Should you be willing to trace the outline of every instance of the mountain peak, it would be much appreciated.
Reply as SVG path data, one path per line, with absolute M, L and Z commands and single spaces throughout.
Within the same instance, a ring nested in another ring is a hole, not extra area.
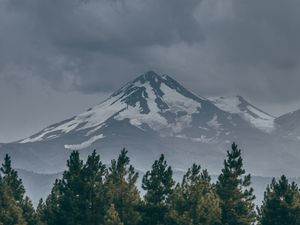
M 238 96 L 230 99 L 224 98 L 209 100 L 205 98 L 199 97 L 188 90 L 173 78 L 167 75 L 159 75 L 152 71 L 148 71 L 125 85 L 113 94 L 106 100 L 87 111 L 70 119 L 46 128 L 39 133 L 21 141 L 23 143 L 50 140 L 61 137 L 74 135 L 83 140 L 81 144 L 67 143 L 66 148 L 73 148 L 79 149 L 87 146 L 98 140 L 110 136 L 107 130 L 111 129 L 122 122 L 144 131 L 149 130 L 157 132 L 164 136 L 177 137 L 200 141 L 209 141 L 218 138 L 221 134 L 232 128 L 232 123 L 231 115 L 237 115 L 253 127 L 269 131 L 273 129 L 273 118 L 246 102 L 242 97 Z
M 163 80 L 163 76 L 162 76 L 158 74 L 153 71 L 149 71 L 139 76 L 130 83 L 138 83 L 138 82 L 143 84 L 147 82 L 154 83 L 161 82 Z

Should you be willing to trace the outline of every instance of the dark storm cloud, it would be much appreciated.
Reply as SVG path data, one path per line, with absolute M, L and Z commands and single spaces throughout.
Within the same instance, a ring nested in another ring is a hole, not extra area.
M 51 1 L 29 0 L 22 1 L 18 0 L 5 0 L 1 2 L 2 19 L 1 26 L 3 35 L 0 42 L 4 44 L 1 48 L 2 60 L 1 67 L 4 74 L 10 73 L 11 68 L 6 68 L 12 66 L 16 70 L 29 70 L 33 73 L 41 76 L 56 86 L 76 88 L 86 91 L 95 91 L 112 87 L 118 76 L 124 81 L 123 76 L 136 74 L 140 64 L 145 63 L 143 59 L 143 48 L 156 45 L 169 46 L 183 41 L 193 43 L 201 38 L 197 22 L 191 13 L 200 1 L 190 1 L 186 3 L 180 0 L 168 0 L 164 1 L 152 0 L 142 1 L 138 0 L 120 1 L 104 0 L 94 1 L 55 0 Z M 138 72 L 144 70 L 142 65 Z
M 299 69 L 300 47 L 300 31 L 299 27 L 300 17 L 300 2 L 296 0 L 285 1 L 277 0 L 151 0 L 1 0 L 0 7 L 0 79 L 17 83 L 27 77 L 37 76 L 57 89 L 77 90 L 83 92 L 111 91 L 122 83 L 147 70 L 154 70 L 160 73 L 168 73 L 203 95 L 237 93 L 264 101 L 285 102 L 299 100 L 298 87 L 300 83 Z

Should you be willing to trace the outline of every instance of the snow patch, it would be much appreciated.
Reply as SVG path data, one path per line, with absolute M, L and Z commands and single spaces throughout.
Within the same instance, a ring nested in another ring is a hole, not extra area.
M 170 88 L 166 85 L 162 83 L 160 88 L 163 93 L 164 93 L 163 98 L 163 100 L 167 103 L 171 110 L 176 112 L 183 111 L 187 112 L 189 114 L 195 113 L 201 108 L 201 104 L 190 98 L 188 98 L 182 95 L 175 90 Z
M 113 118 L 120 120 L 129 119 L 130 123 L 134 126 L 139 126 L 143 124 L 146 124 L 151 128 L 155 130 L 159 130 L 167 126 L 168 124 L 167 120 L 162 116 L 160 114 L 161 110 L 158 107 L 155 101 L 156 99 L 156 95 L 153 90 L 149 83 L 148 83 L 143 84 L 143 85 L 148 96 L 148 98 L 146 98 L 148 107 L 150 111 L 148 114 L 144 114 L 140 113 L 140 109 L 141 107 L 139 103 L 139 101 L 135 107 L 130 106 L 125 110 L 121 112 Z
M 100 139 L 103 139 L 105 136 L 102 134 L 94 136 L 93 137 L 86 141 L 81 143 L 81 144 L 64 145 L 65 150 L 66 149 L 73 150 L 80 150 L 88 147 L 96 141 Z
M 215 98 L 209 98 L 215 105 L 216 106 L 220 109 L 226 112 L 232 113 L 233 114 L 237 114 L 241 112 L 239 106 L 241 103 L 239 98 L 237 97 L 228 98 L 222 97 L 219 97 Z
M 212 121 L 211 119 L 208 123 L 207 121 L 207 125 L 213 128 L 218 129 L 222 126 L 221 125 L 218 121 L 218 116 L 215 114 L 212 119 Z
M 37 136 L 30 137 L 19 142 L 22 143 L 35 142 L 44 140 L 44 136 L 48 134 L 53 132 L 68 133 L 77 129 L 78 130 L 93 129 L 87 132 L 86 136 L 90 135 L 98 129 L 96 127 L 101 128 L 105 121 L 111 117 L 111 116 L 120 111 L 126 109 L 126 104 L 118 99 L 121 96 L 115 96 L 111 97 L 102 103 L 81 114 L 80 114 L 70 121 L 62 124 L 55 127 L 49 127 L 45 129 Z M 78 128 L 80 124 L 82 127 Z
M 269 133 L 273 131 L 275 129 L 275 125 L 274 118 L 266 114 L 265 114 L 251 106 L 247 106 L 248 110 L 254 114 L 258 116 L 256 117 L 255 117 L 250 114 L 243 114 L 244 118 L 248 121 L 255 127 L 259 129 Z
M 250 104 L 245 101 L 241 102 L 240 97 L 236 96 L 236 97 L 227 98 L 223 97 L 217 98 L 210 98 L 211 101 L 220 109 L 227 112 L 240 115 L 243 119 L 251 124 L 251 126 L 261 130 L 268 133 L 272 132 L 275 128 L 275 121 L 274 123 L 275 118 L 272 116 L 254 107 Z
M 179 134 L 181 135 L 176 135 L 177 138 L 179 138 L 193 141 L 194 142 L 209 143 L 214 139 L 212 138 L 207 138 L 206 136 L 202 135 L 198 138 L 191 137 L 187 137 L 186 135 Z

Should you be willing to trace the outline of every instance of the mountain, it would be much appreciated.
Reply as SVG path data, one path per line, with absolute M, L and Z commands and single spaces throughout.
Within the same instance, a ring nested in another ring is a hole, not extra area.
M 285 136 L 287 138 L 295 140 L 300 140 L 300 110 L 296 110 L 296 111 L 291 112 L 283 115 L 275 119 L 275 121 L 277 128 L 277 132 L 281 135 Z
M 284 138 L 276 133 L 277 126 L 275 118 L 249 103 L 240 96 L 229 98 L 205 98 L 194 94 L 168 75 L 159 75 L 150 71 L 126 84 L 111 95 L 108 99 L 80 114 L 64 121 L 54 124 L 27 138 L 12 143 L 2 144 L 0 148 L 0 156 L 6 153 L 10 154 L 18 168 L 41 173 L 58 173 L 63 170 L 70 151 L 78 149 L 84 159 L 94 148 L 98 151 L 105 163 L 109 163 L 112 158 L 116 157 L 122 147 L 126 147 L 129 151 L 132 162 L 139 170 L 145 171 L 160 154 L 164 153 L 172 166 L 177 170 L 184 170 L 194 162 L 198 162 L 213 173 L 218 173 L 222 165 L 223 160 L 232 141 L 238 142 L 243 149 L 243 153 L 247 169 L 257 175 L 277 175 L 288 171 L 291 175 L 298 174 L 299 170 L 297 167 L 300 155 L 295 149 L 297 141 Z

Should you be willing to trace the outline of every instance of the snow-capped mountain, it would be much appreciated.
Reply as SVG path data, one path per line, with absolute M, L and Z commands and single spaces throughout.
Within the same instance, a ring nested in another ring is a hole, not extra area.
M 64 169 L 66 160 L 71 150 L 79 150 L 84 158 L 95 148 L 100 154 L 103 161 L 107 162 L 117 155 L 122 147 L 128 148 L 133 164 L 143 171 L 149 168 L 155 158 L 164 153 L 175 169 L 185 169 L 194 162 L 200 163 L 213 172 L 217 172 L 221 166 L 227 149 L 232 141 L 237 141 L 245 149 L 244 154 L 247 159 L 247 167 L 257 174 L 267 174 L 288 169 L 283 166 L 287 163 L 292 166 L 296 156 L 295 152 L 284 152 L 282 145 L 286 142 L 276 134 L 275 118 L 254 106 L 241 97 L 227 98 L 206 98 L 195 95 L 169 76 L 165 75 L 161 76 L 151 71 L 140 76 L 134 80 L 126 84 L 107 99 L 94 107 L 72 118 L 50 126 L 27 138 L 13 143 L 3 144 L 0 148 L 0 154 L 9 153 L 19 168 L 37 172 L 59 172 Z M 272 150 L 273 161 L 267 161 Z M 271 166 L 278 159 L 277 165 Z
M 268 132 L 272 131 L 274 118 L 246 102 L 242 97 L 213 99 L 211 100 L 196 96 L 170 77 L 166 75 L 160 76 L 152 72 L 148 72 L 129 83 L 113 94 L 105 101 L 81 114 L 61 123 L 55 124 L 48 127 L 36 134 L 19 142 L 20 143 L 37 142 L 50 140 L 58 138 L 64 135 L 78 132 L 85 138 L 84 142 L 72 144 L 64 144 L 66 149 L 80 150 L 89 146 L 98 140 L 106 137 L 105 130 L 113 121 L 128 121 L 129 124 L 143 131 L 152 131 L 156 132 L 163 137 L 173 137 L 184 138 L 200 142 L 211 142 L 217 139 L 221 133 L 229 134 L 233 127 L 246 127 L 250 125 L 263 131 Z M 247 123 L 242 123 L 241 119 Z

